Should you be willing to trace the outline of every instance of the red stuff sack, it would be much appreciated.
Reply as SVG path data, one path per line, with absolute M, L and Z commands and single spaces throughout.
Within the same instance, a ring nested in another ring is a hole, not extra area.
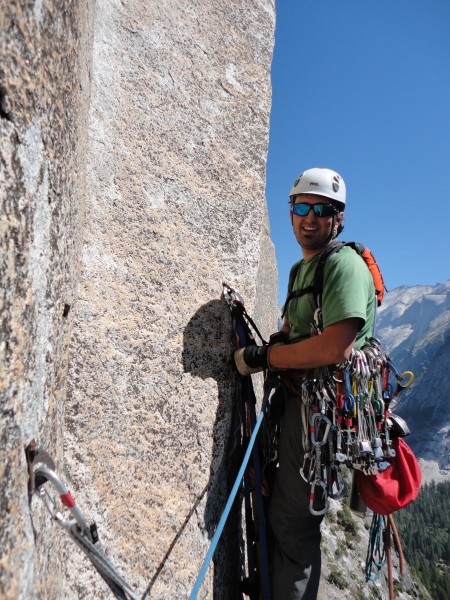
M 391 466 L 381 473 L 376 475 L 366 475 L 361 471 L 356 471 L 356 484 L 361 497 L 368 508 L 380 515 L 388 515 L 406 506 L 417 498 L 420 487 L 422 476 L 418 462 L 413 452 L 401 437 L 393 439 L 392 446 L 397 455 L 392 459 Z

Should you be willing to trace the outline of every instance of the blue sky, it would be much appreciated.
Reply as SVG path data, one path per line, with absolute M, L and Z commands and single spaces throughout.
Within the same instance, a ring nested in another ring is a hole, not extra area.
M 347 184 L 347 209 L 342 239 L 362 242 L 372 250 L 382 270 L 388 290 L 403 285 L 435 284 L 450 279 L 450 1 L 444 0 L 276 0 L 277 24 L 272 74 L 273 91 L 266 190 L 271 228 L 279 270 L 280 298 L 284 298 L 290 266 L 302 255 L 289 226 L 288 196 L 292 183 L 302 170 L 315 166 L 332 168 L 340 172 Z

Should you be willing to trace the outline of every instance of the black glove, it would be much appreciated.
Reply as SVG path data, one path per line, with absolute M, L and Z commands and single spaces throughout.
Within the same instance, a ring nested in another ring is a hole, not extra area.
M 245 347 L 235 351 L 234 356 L 236 367 L 239 373 L 244 376 L 260 372 L 265 369 L 270 368 L 267 358 L 269 347 L 286 343 L 288 340 L 288 335 L 280 331 L 271 335 L 268 344 L 263 346 L 258 346 L 254 345 Z
M 279 332 L 274 333 L 270 336 L 268 346 L 278 345 L 282 344 L 286 344 L 288 342 L 289 338 L 288 334 L 281 331 L 277 331 Z
M 241 375 L 245 376 L 263 371 L 264 369 L 268 367 L 267 360 L 268 345 L 262 346 L 251 345 L 244 348 L 241 348 L 235 351 L 234 356 L 234 360 L 238 371 Z

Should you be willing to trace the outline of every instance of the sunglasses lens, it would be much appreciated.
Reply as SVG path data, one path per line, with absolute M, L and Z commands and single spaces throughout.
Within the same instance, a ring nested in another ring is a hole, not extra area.
M 293 205 L 293 211 L 295 215 L 302 216 L 306 216 L 312 208 L 316 216 L 321 217 L 328 217 L 333 215 L 336 213 L 336 209 L 330 204 L 320 203 L 312 205 L 305 203 L 299 203 Z
M 333 216 L 336 212 L 335 208 L 332 205 L 323 203 L 324 204 L 320 204 L 314 205 L 314 211 L 317 216 L 322 217 L 328 217 Z
M 293 205 L 293 213 L 299 216 L 305 216 L 308 214 L 311 207 L 309 204 L 305 203 L 299 203 Z
M 313 208 L 315 215 L 319 217 L 323 217 L 327 216 L 327 205 L 323 204 L 315 204 Z

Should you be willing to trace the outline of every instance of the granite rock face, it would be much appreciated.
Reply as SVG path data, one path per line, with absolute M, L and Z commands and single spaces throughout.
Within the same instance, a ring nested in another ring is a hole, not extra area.
M 88 562 L 50 522 L 35 498 L 28 506 L 26 465 L 22 448 L 34 438 L 49 451 L 86 516 L 96 521 L 106 550 L 138 594 L 149 588 L 150 598 L 186 598 L 194 582 L 226 500 L 226 463 L 235 381 L 230 358 L 233 345 L 229 312 L 221 298 L 222 280 L 239 289 L 265 336 L 277 327 L 277 274 L 264 193 L 270 105 L 270 71 L 274 34 L 274 3 L 270 0 L 144 2 L 136 0 L 102 0 L 67 4 L 61 1 L 23 3 L 16 0 L 0 8 L 2 57 L 0 90 L 2 283 L 2 420 L 0 428 L 4 488 L 1 492 L 0 596 L 7 598 L 110 598 L 110 591 Z M 201 598 L 228 598 L 233 596 L 236 532 L 230 527 L 202 589 Z
M 73 303 L 76 297 L 79 256 L 81 247 L 84 188 L 84 158 L 86 154 L 90 48 L 91 11 L 86 2 L 68 3 L 61 1 L 48 2 L 2 2 L 0 8 L 0 302 L 0 530 L 0 597 L 6 599 L 59 597 L 60 581 L 60 563 L 54 560 L 59 544 L 59 532 L 44 522 L 44 513 L 36 501 L 28 502 L 24 446 L 34 438 L 50 449 L 60 464 L 62 456 L 67 363 Z M 46 587 L 54 591 L 46 596 Z

